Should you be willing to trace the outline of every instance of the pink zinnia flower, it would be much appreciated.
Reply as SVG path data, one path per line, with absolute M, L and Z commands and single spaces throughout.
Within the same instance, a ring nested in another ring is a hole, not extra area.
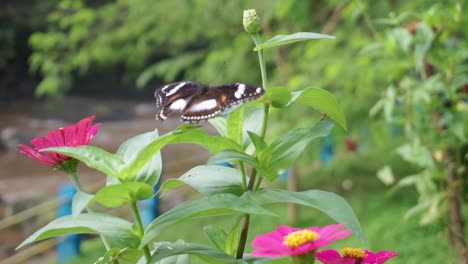
M 267 256 L 271 257 L 292 256 L 297 256 L 307 254 L 316 251 L 317 249 L 330 244 L 335 240 L 341 239 L 348 236 L 352 233 L 350 230 L 339 230 L 346 225 L 342 224 L 336 224 L 334 225 L 329 225 L 322 228 L 320 227 L 310 227 L 305 229 L 282 226 L 277 227 L 275 231 L 267 234 L 263 234 L 256 236 L 252 243 L 252 246 L 257 248 L 251 254 L 255 256 Z
M 345 248 L 341 250 L 341 253 L 335 250 L 325 250 L 317 253 L 317 259 L 326 264 L 380 264 L 385 263 L 389 259 L 399 255 L 395 252 L 391 252 L 386 250 L 375 253 L 371 251 L 358 248 Z
M 34 148 L 24 144 L 18 144 L 18 150 L 23 154 L 46 166 L 56 167 L 62 165 L 63 163 L 71 158 L 65 155 L 51 152 L 40 152 L 40 150 L 52 147 L 75 147 L 83 145 L 88 145 L 91 140 L 98 131 L 98 129 L 101 123 L 96 124 L 92 126 L 95 117 L 91 116 L 81 120 L 76 124 L 56 129 L 48 133 L 47 137 L 39 137 L 30 141 Z

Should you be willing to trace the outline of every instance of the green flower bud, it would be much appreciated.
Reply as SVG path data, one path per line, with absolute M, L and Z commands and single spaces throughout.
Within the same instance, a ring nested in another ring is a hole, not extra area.
M 248 10 L 244 10 L 243 17 L 243 24 L 244 28 L 247 32 L 251 34 L 255 34 L 259 32 L 260 30 L 260 18 L 257 14 L 255 9 L 250 9 Z

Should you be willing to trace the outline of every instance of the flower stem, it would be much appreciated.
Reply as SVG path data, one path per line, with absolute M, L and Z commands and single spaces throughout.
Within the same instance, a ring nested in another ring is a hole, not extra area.
M 246 213 L 243 217 L 243 221 L 240 233 L 239 242 L 236 254 L 236 259 L 242 259 L 244 252 L 248 234 L 250 219 L 250 215 Z M 264 58 L 263 55 L 263 50 L 258 50 L 258 55 L 262 80 L 262 85 L 264 90 L 268 90 L 267 83 L 267 76 Z M 265 137 L 268 123 L 269 109 L 269 104 L 265 102 L 264 107 L 264 114 L 262 122 L 262 127 L 260 136 L 263 140 Z M 257 182 L 256 178 L 257 174 L 257 170 L 253 169 L 247 188 L 247 191 L 250 191 L 258 189 L 261 183 L 261 177 Z M 256 46 L 262 43 L 259 33 L 250 34 Z
M 239 168 L 241 172 L 242 180 L 242 185 L 244 190 L 246 190 L 247 186 L 247 182 L 246 178 L 247 178 L 246 176 L 244 163 L 241 160 L 239 163 Z
M 142 221 L 140 215 L 137 205 L 137 203 L 136 201 L 132 201 L 130 204 L 133 212 L 138 230 L 139 234 L 142 235 L 144 234 L 144 229 Z M 151 257 L 151 254 L 148 246 L 146 244 L 143 248 L 143 249 L 145 256 L 146 261 L 149 261 Z
M 69 174 L 71 177 L 72 181 L 74 184 L 76 189 L 80 192 L 84 192 L 84 190 L 80 182 L 76 171 L 74 172 Z M 109 251 L 111 248 L 111 246 L 107 238 L 101 234 L 100 233 L 100 237 L 105 247 L 106 251 Z M 88 212 L 89 213 L 93 214 L 94 212 L 90 206 L 88 205 L 87 204 L 86 209 Z M 118 260 L 113 260 L 113 262 L 114 264 L 118 264 L 119 263 Z

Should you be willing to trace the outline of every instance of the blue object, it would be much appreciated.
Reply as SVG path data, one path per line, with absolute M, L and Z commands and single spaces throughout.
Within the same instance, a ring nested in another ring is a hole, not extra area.
M 57 237 L 57 243 L 56 247 L 57 251 L 58 263 L 64 263 L 68 260 L 78 255 L 80 251 L 80 247 L 81 237 L 79 234 L 72 234 L 74 235 L 69 235 Z M 76 192 L 76 190 L 74 186 L 70 184 L 65 184 L 60 186 L 58 190 L 57 195 L 60 201 L 62 201 L 57 209 L 57 216 L 60 217 L 70 215 L 72 214 L 72 199 Z
M 231 163 L 227 162 L 220 162 L 222 163 L 218 163 L 217 165 L 227 167 L 233 168 L 233 165 Z
M 330 162 L 334 155 L 335 151 L 335 145 L 334 141 L 332 137 L 329 136 L 324 139 L 323 144 L 320 151 L 320 159 L 322 163 L 326 165 L 327 164 Z
M 138 206 L 140 211 L 140 215 L 142 222 L 145 227 L 155 219 L 159 216 L 160 212 L 159 211 L 159 197 L 155 195 L 151 198 L 146 200 L 143 200 L 138 202 Z M 159 184 L 158 184 L 153 187 L 154 192 L 156 193 L 159 189 Z
M 282 182 L 287 182 L 290 174 L 290 169 L 289 169 L 285 171 L 278 177 L 278 180 Z

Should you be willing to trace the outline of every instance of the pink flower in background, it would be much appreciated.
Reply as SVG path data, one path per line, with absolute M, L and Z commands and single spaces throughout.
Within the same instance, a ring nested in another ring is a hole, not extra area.
M 273 232 L 256 236 L 251 245 L 256 248 L 251 254 L 255 256 L 267 256 L 271 257 L 292 256 L 297 256 L 307 254 L 316 251 L 317 249 L 330 244 L 335 240 L 342 239 L 352 234 L 351 230 L 339 230 L 346 225 L 342 224 L 337 224 L 335 225 L 329 225 L 322 228 L 320 227 L 310 227 L 305 229 L 289 227 L 290 226 L 279 226 Z
M 33 159 L 38 162 L 47 166 L 55 167 L 63 164 L 63 163 L 71 158 L 65 155 L 51 152 L 39 152 L 43 149 L 53 147 L 75 147 L 83 145 L 88 145 L 97 132 L 101 122 L 92 126 L 95 116 L 91 116 L 81 120 L 76 124 L 56 129 L 48 133 L 46 137 L 39 137 L 30 141 L 34 148 L 24 144 L 18 144 L 18 150 L 23 154 Z
M 385 263 L 389 259 L 399 255 L 395 252 L 391 252 L 386 250 L 375 253 L 371 251 L 358 248 L 345 248 L 341 250 L 341 253 L 335 250 L 325 250 L 317 253 L 317 259 L 324 264 L 380 264 Z

